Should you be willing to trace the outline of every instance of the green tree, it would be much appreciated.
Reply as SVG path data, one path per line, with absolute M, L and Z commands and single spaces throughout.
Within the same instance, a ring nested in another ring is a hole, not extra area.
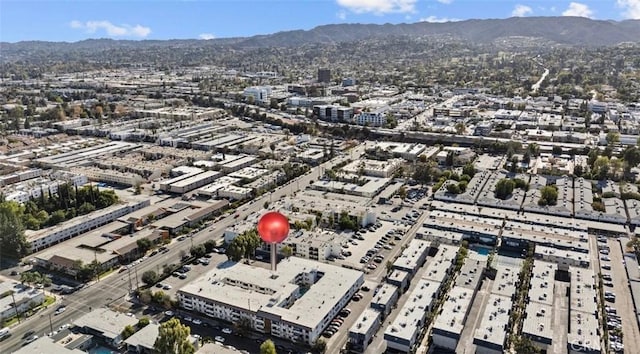
M 231 242 L 226 249 L 226 254 L 229 260 L 231 260 L 235 262 L 237 262 L 241 260 L 245 252 L 244 248 L 240 241 L 235 241 L 237 240 L 239 236 L 235 237 Z
M 150 285 L 154 284 L 157 282 L 158 278 L 158 276 L 156 272 L 152 270 L 147 270 L 149 271 L 145 271 L 142 275 L 142 280 L 145 284 Z
M 148 304 L 151 303 L 153 295 L 151 291 L 152 290 L 146 289 L 141 291 L 140 291 L 138 295 L 138 299 L 144 304 Z
M 455 155 L 453 151 L 449 151 L 447 154 L 445 161 L 445 165 L 448 166 L 452 166 L 454 165 Z
M 407 190 L 405 186 L 401 186 L 398 190 L 397 193 L 399 197 L 403 200 L 406 199 L 408 192 L 407 194 Z
M 352 219 L 346 211 L 342 211 L 340 215 L 338 222 L 339 228 L 342 229 L 355 230 L 359 227 L 357 227 L 357 223 Z
M 514 341 L 513 347 L 516 353 L 523 354 L 536 354 L 540 353 L 540 349 L 536 347 L 532 341 L 527 337 L 522 336 L 518 336 Z
M 552 149 L 552 154 L 555 155 L 560 155 L 562 154 L 563 150 L 561 146 L 555 145 Z
M 475 174 L 476 170 L 473 164 L 472 163 L 468 163 L 463 166 L 463 170 L 462 171 L 463 175 L 468 175 L 469 177 L 473 177 Z
M 205 241 L 203 245 L 205 246 L 206 253 L 207 252 L 212 252 L 215 247 L 216 249 L 216 241 L 210 239 L 206 241 Z
M 512 194 L 513 191 L 515 187 L 515 182 L 512 180 L 508 178 L 503 178 L 497 182 L 495 190 L 495 196 L 500 199 L 505 199 Z
M 191 255 L 197 258 L 199 258 L 205 255 L 206 253 L 206 248 L 204 244 L 201 244 L 191 247 L 190 252 Z
M 575 164 L 573 173 L 575 177 L 580 177 L 582 176 L 584 172 L 583 167 L 582 165 L 576 165 Z
M 190 334 L 190 329 L 188 326 L 182 325 L 177 318 L 173 318 L 161 324 L 159 328 L 158 336 L 154 344 L 154 348 L 158 353 L 185 354 L 191 354 L 195 352 L 195 348 L 188 339 Z
M 87 214 L 94 211 L 96 209 L 94 205 L 88 202 L 84 202 L 78 209 L 78 214 L 81 215 Z
M 286 245 L 283 248 L 282 246 L 281 252 L 284 257 L 291 257 L 293 253 L 293 249 L 290 246 Z
M 55 210 L 50 216 L 47 222 L 49 226 L 53 226 L 58 224 L 66 220 L 66 215 L 64 211 L 62 210 Z
M 387 261 L 385 265 L 385 266 L 387 273 L 391 272 L 391 271 L 393 268 L 393 262 L 389 261 Z
M 318 339 L 312 344 L 311 349 L 312 352 L 321 354 L 326 352 L 327 348 L 327 346 L 326 342 L 322 339 Z
M 122 338 L 125 339 L 129 338 L 129 337 L 135 333 L 135 329 L 130 325 L 126 325 L 128 326 L 125 326 L 121 333 Z
M 24 232 L 23 225 L 21 220 L 23 209 L 18 203 L 11 201 L 5 201 L 0 203 L 0 256 L 16 259 L 20 258 L 28 254 L 30 250 L 30 246 L 25 237 Z
M 20 279 L 21 283 L 30 286 L 36 283 L 41 283 L 43 278 L 43 276 L 38 272 L 28 271 L 20 274 Z
M 146 238 L 143 238 L 136 241 L 136 242 L 139 252 L 143 254 L 147 252 L 153 246 L 153 242 L 150 240 Z
M 554 185 L 548 185 L 550 186 L 546 186 L 542 187 L 541 192 L 541 197 L 538 203 L 538 204 L 542 206 L 547 205 L 556 205 L 558 196 L 557 187 Z
M 267 338 L 260 346 L 260 354 L 277 354 L 276 350 L 275 345 L 272 340 L 268 339 Z
M 456 183 L 449 183 L 447 186 L 447 192 L 451 194 L 460 194 L 461 192 L 461 190 L 458 184 Z
M 145 316 L 145 317 L 140 318 L 138 322 L 137 327 L 140 329 L 145 327 L 150 323 L 150 319 L 149 318 Z
M 592 173 L 595 178 L 597 175 L 597 179 L 603 180 L 607 178 L 609 174 L 610 165 L 610 161 L 608 157 L 606 156 L 598 156 L 594 162 L 593 164 Z
M 612 131 L 608 132 L 606 136 L 606 140 L 608 145 L 613 145 L 619 142 L 620 140 L 620 134 L 617 132 Z
M 629 168 L 636 167 L 640 162 L 640 150 L 638 147 L 634 146 L 626 149 L 624 153 L 623 157 Z
M 530 155 L 535 157 L 539 156 L 540 152 L 540 148 L 538 144 L 534 143 L 530 143 L 532 144 L 528 144 L 527 149 L 527 153 L 528 151 Z

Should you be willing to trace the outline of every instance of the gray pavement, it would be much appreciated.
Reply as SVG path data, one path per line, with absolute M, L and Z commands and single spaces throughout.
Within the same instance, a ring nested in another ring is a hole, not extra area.
M 569 303 L 567 295 L 567 288 L 569 287 L 569 283 L 560 281 L 555 281 L 554 288 L 553 323 L 558 326 L 558 330 L 554 330 L 554 335 L 552 341 L 552 353 L 563 354 L 567 353 L 567 338 L 569 315 Z
M 618 314 L 621 318 L 623 337 L 623 343 L 625 347 L 625 352 L 638 352 L 640 349 L 640 332 L 636 318 L 635 310 L 632 299 L 627 274 L 624 268 L 623 247 L 626 246 L 620 244 L 619 240 L 615 239 L 609 239 L 608 244 L 610 249 L 611 271 L 603 270 L 602 273 L 610 273 L 612 277 L 613 291 L 616 295 L 616 300 L 614 304 L 606 303 L 609 305 L 616 308 Z

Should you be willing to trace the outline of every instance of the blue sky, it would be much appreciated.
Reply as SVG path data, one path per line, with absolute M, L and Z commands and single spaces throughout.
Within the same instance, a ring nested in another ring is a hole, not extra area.
M 307 30 L 319 25 L 337 23 L 409 23 L 421 21 L 437 22 L 475 18 L 505 18 L 513 16 L 555 16 L 570 15 L 612 20 L 640 19 L 640 0 L 583 0 L 573 1 L 551 0 L 126 0 L 0 0 L 0 41 L 15 42 L 25 40 L 76 41 L 90 38 L 151 39 L 198 38 L 203 39 L 267 34 L 285 30 L 302 29 Z

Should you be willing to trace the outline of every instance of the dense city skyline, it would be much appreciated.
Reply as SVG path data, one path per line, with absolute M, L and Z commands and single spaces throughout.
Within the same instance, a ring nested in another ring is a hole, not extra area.
M 482 6 L 468 0 L 402 0 L 384 1 L 376 0 L 272 1 L 182 1 L 154 2 L 142 0 L 128 2 L 120 1 L 103 2 L 99 1 L 21 1 L 9 0 L 2 2 L 0 14 L 0 41 L 11 42 L 30 40 L 59 41 L 77 41 L 92 38 L 139 39 L 172 39 L 195 38 L 203 39 L 241 37 L 300 29 L 307 30 L 320 25 L 338 23 L 412 23 L 421 21 L 436 22 L 456 21 L 469 19 L 506 18 L 514 16 L 575 16 L 606 20 L 640 19 L 640 0 L 594 1 L 546 1 L 498 0 L 482 2 Z

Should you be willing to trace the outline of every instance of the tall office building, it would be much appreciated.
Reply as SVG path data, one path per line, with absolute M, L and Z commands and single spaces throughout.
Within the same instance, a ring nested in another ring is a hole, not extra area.
M 318 82 L 323 83 L 329 83 L 331 80 L 331 73 L 330 69 L 323 68 L 319 68 L 321 69 L 318 69 Z

